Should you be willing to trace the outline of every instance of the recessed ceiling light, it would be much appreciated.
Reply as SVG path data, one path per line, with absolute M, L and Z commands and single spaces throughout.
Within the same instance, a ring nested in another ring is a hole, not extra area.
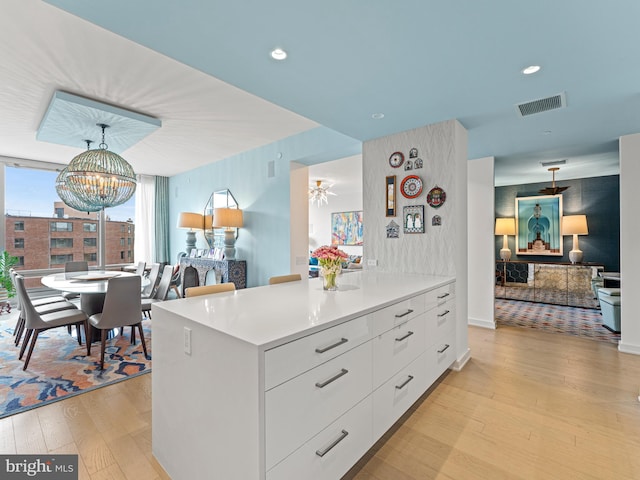
M 276 60 L 283 60 L 287 58 L 287 52 L 280 48 L 275 48 L 271 53 L 272 58 Z
M 532 65 L 523 69 L 522 72 L 523 74 L 528 75 L 533 74 L 537 72 L 541 69 L 541 67 L 537 65 Z
M 384 113 L 375 113 L 371 115 L 373 119 L 381 119 L 385 117 Z

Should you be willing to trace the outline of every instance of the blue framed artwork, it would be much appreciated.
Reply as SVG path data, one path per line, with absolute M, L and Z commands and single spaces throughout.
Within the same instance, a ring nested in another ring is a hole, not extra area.
M 350 211 L 348 212 L 339 212 L 331 214 L 331 245 L 343 245 L 347 246 L 352 245 L 363 245 L 363 211 Z
M 562 208 L 562 195 L 521 197 L 515 199 L 516 223 L 516 255 L 538 255 L 563 256 L 563 246 L 561 230 Z

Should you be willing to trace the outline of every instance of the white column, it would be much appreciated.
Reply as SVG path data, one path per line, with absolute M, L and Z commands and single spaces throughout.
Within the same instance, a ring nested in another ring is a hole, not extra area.
M 640 354 L 640 324 L 637 313 L 640 309 L 640 296 L 634 293 L 640 291 L 640 257 L 639 253 L 640 225 L 638 218 L 638 196 L 637 191 L 640 180 L 640 133 L 621 137 L 619 142 L 620 162 L 620 262 L 621 284 L 621 338 L 618 348 L 622 352 Z

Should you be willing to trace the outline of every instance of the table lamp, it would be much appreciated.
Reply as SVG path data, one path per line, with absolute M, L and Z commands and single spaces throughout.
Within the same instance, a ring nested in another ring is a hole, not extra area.
M 179 215 L 177 227 L 180 228 L 188 228 L 186 244 L 186 252 L 188 256 L 195 247 L 196 242 L 196 238 L 194 229 L 203 229 L 203 215 L 198 213 L 186 212 L 181 212 Z
M 224 235 L 224 248 L 225 259 L 230 260 L 235 260 L 235 240 L 236 232 L 233 228 L 238 228 L 243 226 L 243 215 L 242 210 L 231 208 L 215 208 L 213 218 L 213 228 L 225 228 Z
M 511 217 L 512 218 L 496 218 L 495 229 L 495 235 L 503 235 L 503 247 L 500 251 L 500 258 L 505 261 L 510 260 L 511 256 L 511 251 L 508 246 L 508 240 L 507 235 L 516 235 L 515 224 L 515 218 Z
M 572 264 L 583 262 L 583 253 L 579 248 L 578 235 L 588 235 L 588 229 L 586 215 L 572 215 L 570 216 L 563 216 L 562 221 L 562 235 L 573 235 L 573 247 L 569 254 L 569 258 Z

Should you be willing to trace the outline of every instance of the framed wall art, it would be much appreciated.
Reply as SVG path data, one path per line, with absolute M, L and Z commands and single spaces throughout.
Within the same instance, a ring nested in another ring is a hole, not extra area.
M 403 217 L 404 233 L 425 233 L 424 220 L 424 205 L 416 205 L 414 206 L 407 206 L 403 207 Z
M 396 216 L 396 176 L 395 175 L 391 176 L 386 176 L 386 216 L 391 217 Z
M 563 244 L 561 232 L 562 206 L 562 195 L 520 197 L 515 199 L 516 223 L 516 255 L 538 255 L 563 256 Z
M 351 211 L 349 212 L 340 212 L 331 214 L 331 245 L 363 245 L 363 211 Z

